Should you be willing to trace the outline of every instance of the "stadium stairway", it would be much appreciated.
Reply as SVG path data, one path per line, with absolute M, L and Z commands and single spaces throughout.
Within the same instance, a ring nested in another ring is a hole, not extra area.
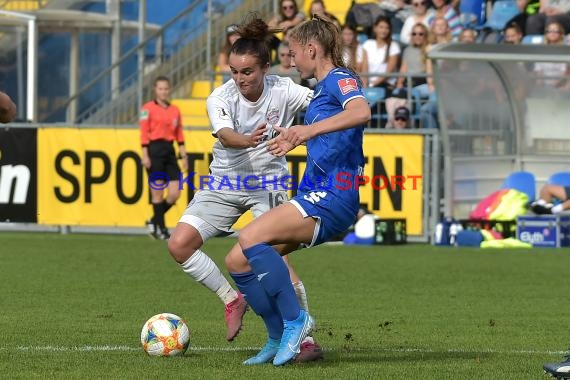
M 182 118 L 182 123 L 184 127 L 209 127 L 210 123 L 207 115 L 206 104 L 206 98 L 191 98 L 189 99 L 173 99 L 171 104 L 178 106 L 180 110 Z
M 190 98 L 186 99 L 182 98 L 177 98 L 172 100 L 172 104 L 173 104 L 179 107 L 182 117 L 182 122 L 184 127 L 209 127 L 210 125 L 207 114 L 206 103 L 206 99 L 210 94 L 214 88 L 218 87 L 221 83 L 221 79 L 212 82 L 208 80 L 194 80 L 191 85 Z

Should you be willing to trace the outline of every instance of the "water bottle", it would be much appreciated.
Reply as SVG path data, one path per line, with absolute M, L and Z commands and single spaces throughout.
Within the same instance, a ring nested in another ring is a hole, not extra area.
M 437 245 L 441 245 L 442 243 L 443 225 L 441 222 L 436 225 L 435 231 L 434 244 Z
M 396 243 L 400 243 L 402 239 L 401 232 L 401 226 L 399 221 L 394 221 L 394 234 L 395 232 L 394 241 Z
M 456 244 L 456 236 L 458 231 L 458 227 L 456 223 L 452 223 L 454 224 L 451 224 L 449 232 L 449 244 L 453 246 Z

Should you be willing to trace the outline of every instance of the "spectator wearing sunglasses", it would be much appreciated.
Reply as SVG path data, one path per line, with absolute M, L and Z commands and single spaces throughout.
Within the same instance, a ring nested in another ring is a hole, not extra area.
M 410 127 L 409 121 L 410 119 L 410 112 L 408 108 L 404 106 L 397 107 L 394 113 L 394 118 L 391 124 L 391 126 L 395 129 L 405 129 Z
M 430 27 L 428 22 L 429 16 L 435 11 L 429 7 L 429 4 L 427 0 L 412 0 L 411 4 L 413 9 L 413 13 L 407 17 L 401 30 L 400 37 L 400 41 L 402 44 L 409 45 L 413 43 L 412 30 L 416 24 L 420 23 L 425 25 L 426 27 Z
M 413 74 L 424 74 L 421 76 L 414 77 L 400 76 L 397 81 L 395 93 L 399 94 L 402 90 L 404 95 L 408 85 L 407 80 L 412 79 L 411 87 L 416 89 L 422 97 L 427 98 L 429 95 L 426 76 L 427 72 L 426 64 L 427 58 L 428 36 L 428 29 L 426 25 L 422 23 L 416 23 L 411 31 L 411 39 L 410 43 L 405 49 L 402 58 L 402 63 L 400 69 L 400 74 L 412 75 Z
M 537 77 L 537 83 L 547 88 L 560 88 L 568 86 L 566 78 L 570 74 L 568 64 L 561 62 L 536 62 L 534 65 L 534 71 Z M 552 21 L 546 25 L 544 32 L 544 44 L 549 45 L 564 45 L 565 32 L 564 28 L 560 22 Z
M 295 26 L 305 20 L 305 14 L 299 10 L 298 6 L 295 0 L 280 0 L 279 5 L 279 14 L 270 20 L 268 23 L 270 29 L 277 28 L 284 29 L 284 30 Z

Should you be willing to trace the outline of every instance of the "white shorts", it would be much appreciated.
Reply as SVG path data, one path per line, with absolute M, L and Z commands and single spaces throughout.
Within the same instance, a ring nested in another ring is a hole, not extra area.
M 189 224 L 198 230 L 204 242 L 211 237 L 223 235 L 228 235 L 234 232 L 230 229 L 242 215 L 250 209 L 255 217 L 257 217 L 270 209 L 287 201 L 288 197 L 286 191 L 255 191 L 247 192 L 202 190 L 197 192 L 178 222 Z

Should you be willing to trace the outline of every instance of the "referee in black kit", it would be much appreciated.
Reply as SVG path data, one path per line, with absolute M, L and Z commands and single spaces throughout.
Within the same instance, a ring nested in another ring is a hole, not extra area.
M 154 81 L 154 100 L 148 102 L 142 108 L 139 119 L 142 150 L 142 164 L 148 171 L 152 205 L 154 214 L 151 220 L 146 222 L 150 235 L 156 239 L 167 240 L 170 236 L 165 224 L 164 216 L 180 196 L 179 181 L 180 168 L 178 165 L 173 143 L 176 139 L 179 150 L 183 171 L 187 171 L 187 164 L 180 110 L 168 101 L 170 93 L 170 82 L 167 77 L 161 76 Z M 163 195 L 166 188 L 167 194 L 166 199 Z

